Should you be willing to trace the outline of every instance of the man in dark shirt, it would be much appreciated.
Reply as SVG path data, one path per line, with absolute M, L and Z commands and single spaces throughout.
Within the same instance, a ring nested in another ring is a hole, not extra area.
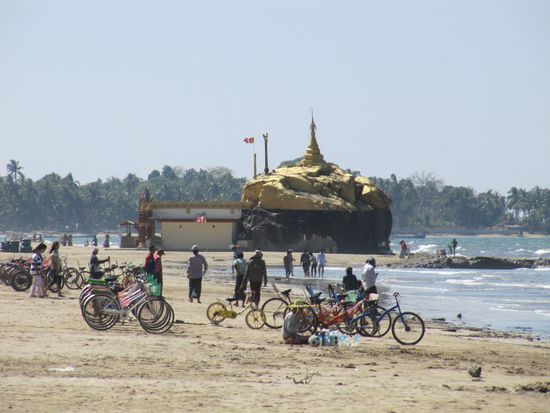
M 300 261 L 302 265 L 305 277 L 309 277 L 310 273 L 310 266 L 311 262 L 309 252 L 305 249 L 301 256 Z
M 99 250 L 97 249 L 99 248 L 94 248 L 92 252 L 92 255 L 90 259 L 90 278 L 95 279 L 100 279 L 104 276 L 104 272 L 100 270 L 100 264 L 104 263 L 105 262 L 110 261 L 110 256 L 106 259 L 100 260 L 97 255 Z
M 347 267 L 346 270 L 346 275 L 344 276 L 342 281 L 344 289 L 348 291 L 355 290 L 358 288 L 358 282 L 357 277 L 353 274 L 353 270 L 352 267 Z

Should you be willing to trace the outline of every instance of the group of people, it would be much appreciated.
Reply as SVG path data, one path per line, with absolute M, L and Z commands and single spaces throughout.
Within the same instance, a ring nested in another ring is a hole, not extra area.
M 378 274 L 376 271 L 376 262 L 375 258 L 368 258 L 361 272 L 361 280 L 358 280 L 351 267 L 346 267 L 346 273 L 342 280 L 343 288 L 347 291 L 363 290 L 367 298 L 371 294 L 379 294 L 376 285 L 376 281 Z M 300 305 L 296 305 L 290 304 L 289 310 L 284 319 L 282 333 L 285 344 L 306 344 L 310 336 L 300 334 L 301 312 L 302 310 Z
M 30 298 L 38 297 L 43 298 L 48 296 L 47 291 L 50 286 L 55 283 L 57 286 L 56 290 L 59 297 L 62 297 L 62 266 L 60 257 L 58 252 L 60 244 L 58 241 L 54 241 L 50 248 L 47 269 L 46 267 L 43 255 L 47 250 L 47 246 L 45 243 L 41 242 L 33 249 L 30 267 L 30 273 L 33 279 L 30 294 Z M 50 272 L 50 285 L 46 284 L 47 276 L 46 269 Z
M 300 261 L 305 277 L 324 277 L 324 273 L 326 264 L 326 257 L 323 249 L 316 255 L 307 249 L 301 254 Z M 289 249 L 283 259 L 283 265 L 284 263 L 286 277 L 294 276 L 294 265 L 293 250 Z

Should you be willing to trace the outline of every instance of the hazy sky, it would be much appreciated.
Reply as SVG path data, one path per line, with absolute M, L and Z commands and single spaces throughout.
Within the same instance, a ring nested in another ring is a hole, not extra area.
M 142 177 L 166 164 L 186 168 L 230 167 L 236 176 L 252 176 L 252 146 L 241 142 L 246 136 L 255 136 L 260 170 L 264 170 L 262 133 L 269 132 L 270 167 L 303 155 L 309 140 L 310 108 L 314 110 L 319 147 L 327 160 L 370 176 L 388 177 L 394 172 L 400 179 L 422 171 L 437 175 L 448 184 L 474 187 L 478 192 L 493 188 L 503 193 L 513 186 L 529 189 L 536 185 L 550 188 L 550 1 L 516 0 L 347 1 L 343 0 L 288 1 L 80 0 L 0 0 L 0 174 L 10 159 L 19 160 L 27 176 L 35 180 L 52 171 L 64 175 L 70 172 L 82 183 L 133 172 Z

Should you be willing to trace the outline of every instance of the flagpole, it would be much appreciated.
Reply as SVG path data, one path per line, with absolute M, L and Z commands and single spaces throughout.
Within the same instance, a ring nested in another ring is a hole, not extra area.
M 254 180 L 257 176 L 257 161 L 255 149 L 255 139 L 253 139 L 253 157 L 254 175 Z

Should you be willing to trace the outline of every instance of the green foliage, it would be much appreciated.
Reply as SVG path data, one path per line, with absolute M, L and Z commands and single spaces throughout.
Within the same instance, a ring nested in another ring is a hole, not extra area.
M 506 197 L 491 190 L 477 194 L 472 188 L 447 186 L 439 179 L 431 174 L 416 174 L 410 178 L 398 179 L 393 173 L 389 179 L 371 177 L 372 182 L 389 194 L 392 199 L 392 211 L 395 228 L 422 229 L 433 227 L 476 229 L 486 228 L 506 224 L 512 224 L 524 226 L 528 231 L 550 233 L 550 189 L 543 189 L 536 187 L 529 191 L 523 189 L 511 188 Z
M 137 201 L 146 186 L 156 201 L 194 201 L 239 200 L 246 179 L 233 177 L 232 171 L 224 167 L 198 170 L 167 166 L 151 172 L 145 181 L 131 172 L 123 180 L 114 177 L 82 185 L 70 174 L 64 177 L 51 173 L 34 182 L 24 177 L 19 162 L 12 159 L 6 168 L 7 175 L 0 178 L 0 230 L 31 231 L 39 229 L 64 230 L 66 226 L 74 230 L 77 224 L 80 231 L 112 230 L 127 219 L 135 220 L 137 215 Z M 527 230 L 550 233 L 550 190 L 536 187 L 529 191 L 512 187 L 505 197 L 492 190 L 477 194 L 472 188 L 447 186 L 434 175 L 422 173 L 400 180 L 393 174 L 387 179 L 371 177 L 371 181 L 391 196 L 394 227 L 407 229 L 437 227 L 477 229 L 503 224 L 515 224 L 524 226 Z M 281 163 L 281 165 L 295 165 L 301 158 Z M 348 171 L 355 175 L 359 175 L 359 171 Z
M 80 231 L 94 231 L 102 229 L 113 229 L 127 219 L 136 220 L 138 199 L 144 188 L 148 187 L 155 201 L 196 201 L 239 200 L 245 179 L 234 177 L 229 169 L 221 167 L 206 170 L 184 169 L 176 167 L 164 166 L 161 172 L 153 170 L 145 181 L 131 172 L 123 180 L 113 177 L 104 181 L 100 180 L 82 185 L 69 174 L 65 178 L 53 173 L 49 174 L 36 181 L 21 178 L 12 171 L 22 169 L 14 160 L 16 169 L 7 168 L 8 176 L 0 178 L 0 230 L 31 231 L 39 229 L 63 230 L 67 227 L 75 230 L 77 224 Z

